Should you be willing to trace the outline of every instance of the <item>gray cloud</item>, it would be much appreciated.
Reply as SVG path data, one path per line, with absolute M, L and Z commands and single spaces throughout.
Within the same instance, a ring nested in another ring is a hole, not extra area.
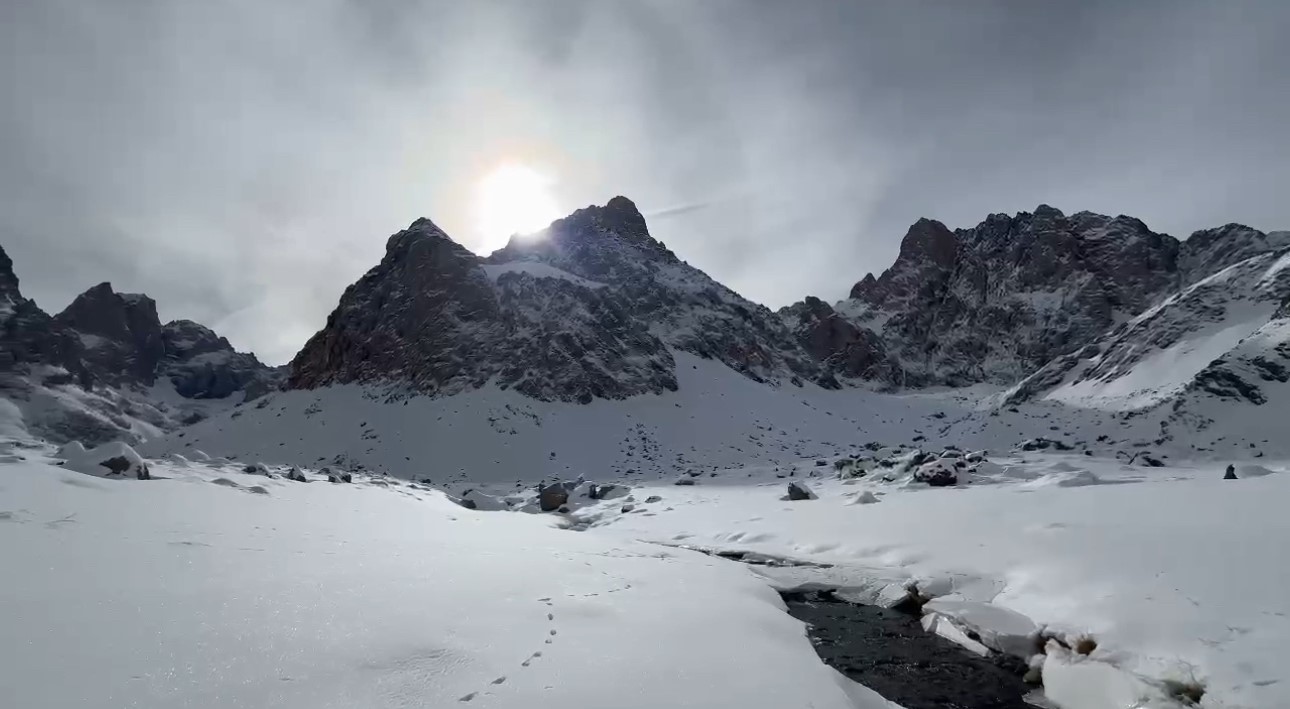
M 1047 3 L 842 2 L 520 0 L 457 2 L 325 0 L 308 3 L 44 0 L 0 5 L 0 158 L 0 242 L 14 258 L 26 292 L 52 311 L 98 280 L 157 297 L 163 316 L 202 320 L 273 362 L 285 361 L 322 322 L 343 289 L 379 258 L 387 235 L 427 215 L 468 246 L 482 248 L 470 214 L 471 187 L 487 168 L 510 158 L 554 173 L 561 207 L 568 211 L 624 193 L 655 217 L 651 229 L 679 255 L 753 299 L 778 307 L 809 293 L 837 299 L 861 276 L 889 264 L 907 225 L 922 215 L 967 227 L 991 212 L 1031 209 L 1037 204 L 1131 214 L 1175 235 L 1235 220 L 1265 229 L 1290 228 L 1290 143 L 1284 136 L 1290 121 L 1290 6 L 1276 0 Z

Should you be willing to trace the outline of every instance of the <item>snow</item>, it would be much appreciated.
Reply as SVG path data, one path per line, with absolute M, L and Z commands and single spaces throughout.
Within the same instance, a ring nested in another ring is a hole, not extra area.
M 411 479 L 428 478 L 458 494 L 477 483 L 532 482 L 557 476 L 605 481 L 636 477 L 674 479 L 677 473 L 691 468 L 711 472 L 757 464 L 787 465 L 811 456 L 832 457 L 872 441 L 909 443 L 917 435 L 970 448 L 1008 448 L 1029 437 L 1044 435 L 1053 421 L 1046 412 L 993 417 L 979 410 L 979 399 L 988 389 L 883 394 L 861 390 L 827 391 L 813 386 L 773 388 L 753 382 L 715 361 L 676 352 L 679 392 L 578 405 L 541 402 L 490 386 L 450 397 L 431 398 L 345 386 L 276 393 L 184 429 L 184 435 L 150 440 L 140 448 L 145 455 L 156 456 L 199 448 L 210 454 L 285 464 L 324 465 L 338 460 Z M 1123 425 L 1111 422 L 1119 438 Z
M 537 278 L 555 278 L 567 281 L 590 288 L 597 288 L 604 287 L 604 284 L 580 277 L 545 263 L 536 261 L 514 261 L 500 264 L 487 264 L 480 266 L 485 272 L 491 281 L 496 282 L 503 273 L 525 273 Z
M 775 593 L 748 568 L 695 553 L 601 535 L 562 531 L 546 516 L 464 510 L 426 487 L 363 477 L 348 485 L 267 479 L 206 466 L 155 464 L 153 481 L 90 478 L 33 458 L 3 465 L 0 519 L 0 607 L 0 696 L 12 707 L 396 707 L 423 706 L 656 708 L 661 707 L 875 709 L 889 704 L 823 665 Z
M 1145 356 L 1125 371 L 1116 370 L 1104 378 L 1077 381 L 1055 388 L 1045 398 L 1070 405 L 1120 411 L 1139 409 L 1159 403 L 1182 390 L 1197 373 L 1237 345 L 1264 324 L 1275 309 L 1275 304 L 1264 303 L 1247 307 L 1214 324 L 1189 335 L 1175 344 Z
M 1284 513 L 1290 482 L 1283 463 L 1264 463 L 1275 474 L 1223 482 L 1221 466 L 1176 466 L 1153 470 L 1152 477 L 1116 461 L 1069 454 L 1036 453 L 998 463 L 1031 470 L 1031 477 L 1050 475 L 1057 464 L 1090 474 L 1104 484 L 1072 487 L 1000 483 L 940 489 L 906 487 L 874 480 L 813 482 L 819 501 L 782 503 L 780 483 L 637 489 L 634 496 L 661 494 L 664 507 L 653 514 L 602 512 L 589 520 L 595 531 L 714 550 L 738 550 L 833 565 L 829 568 L 758 569 L 780 588 L 854 588 L 854 597 L 873 601 L 879 591 L 911 584 L 935 599 L 924 609 L 937 615 L 934 629 L 947 635 L 974 633 L 980 644 L 1022 655 L 1038 631 L 1072 644 L 1079 638 L 1093 638 L 1098 645 L 1089 658 L 1049 659 L 1055 687 L 1096 684 L 1115 697 L 1128 685 L 1163 701 L 1168 684 L 1200 683 L 1206 690 L 1205 706 L 1232 708 L 1290 707 L 1290 667 L 1282 660 L 1290 641 L 1290 567 L 1285 561 L 1284 540 L 1290 537 L 1290 521 Z M 851 505 L 857 487 L 881 494 L 881 504 Z M 1132 706 L 1088 700 L 1070 699 L 1070 706 Z
M 88 450 L 80 441 L 74 441 L 59 448 L 55 455 L 63 460 L 65 468 L 89 475 L 105 477 L 111 474 L 136 476 L 142 471 L 147 472 L 146 464 L 138 453 L 128 445 L 119 441 L 107 443 Z M 108 460 L 124 459 L 126 464 L 121 470 L 115 471 L 103 464 Z

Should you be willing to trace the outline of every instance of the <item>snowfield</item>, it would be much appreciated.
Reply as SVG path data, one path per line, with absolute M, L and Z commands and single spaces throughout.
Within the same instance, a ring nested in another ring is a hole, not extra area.
M 466 510 L 440 491 L 411 481 L 359 474 L 351 484 L 331 484 L 317 471 L 305 471 L 306 483 L 244 470 L 247 464 L 181 458 L 148 461 L 153 480 L 112 477 L 84 464 L 94 453 L 68 448 L 86 474 L 56 465 L 50 449 L 11 444 L 0 462 L 0 638 L 0 696 L 15 707 L 526 707 L 834 707 L 845 709 L 894 706 L 824 665 L 774 591 L 828 587 L 855 601 L 890 604 L 915 588 L 924 603 L 924 626 L 979 652 L 1002 650 L 1041 666 L 1049 700 L 1066 709 L 1185 706 L 1170 699 L 1199 689 L 1204 707 L 1247 709 L 1290 706 L 1290 569 L 1284 547 L 1290 524 L 1284 512 L 1290 478 L 1282 465 L 1239 466 L 1240 481 L 1226 481 L 1213 465 L 1145 469 L 1081 455 L 1038 452 L 997 456 L 955 487 L 931 488 L 903 477 L 885 483 L 877 473 L 845 481 L 814 461 L 731 469 L 695 478 L 695 485 L 646 484 L 612 500 L 571 502 L 569 514 Z M 681 547 L 813 562 L 811 566 L 748 566 Z M 801 480 L 818 499 L 786 501 L 786 482 Z M 506 510 L 485 488 L 471 497 Z
M 1039 646 L 1030 635 L 1042 629 L 1073 646 L 1081 638 L 1092 638 L 1097 646 L 1087 660 L 1051 647 L 1043 673 L 1050 698 L 1067 708 L 1174 706 L 1165 697 L 1188 685 L 1204 687 L 1203 707 L 1290 707 L 1290 592 L 1290 557 L 1285 548 L 1290 522 L 1284 511 L 1290 495 L 1290 477 L 1283 466 L 1238 466 L 1239 481 L 1222 481 L 1222 469 L 1211 466 L 1143 469 L 1073 454 L 1037 454 L 998 461 L 998 475 L 955 488 L 904 487 L 867 479 L 854 482 L 806 478 L 820 500 L 782 501 L 786 479 L 758 485 L 671 486 L 638 490 L 636 496 L 659 494 L 666 505 L 654 513 L 583 513 L 596 528 L 630 538 L 716 550 L 749 552 L 831 565 L 826 569 L 765 567 L 764 572 L 779 589 L 838 588 L 872 604 L 912 583 L 923 596 L 936 598 L 923 608 L 999 649 L 1018 654 Z M 818 470 L 807 462 L 798 468 L 797 477 Z
M 353 484 L 303 483 L 240 472 L 242 466 L 152 463 L 153 480 L 107 479 L 55 467 L 33 450 L 12 450 L 0 470 L 0 638 L 0 696 L 5 707 L 302 707 L 634 707 L 759 707 L 882 708 L 888 703 L 823 665 L 773 590 L 745 567 L 695 553 L 598 534 L 559 530 L 556 517 L 465 510 L 435 491 L 412 484 L 356 476 Z

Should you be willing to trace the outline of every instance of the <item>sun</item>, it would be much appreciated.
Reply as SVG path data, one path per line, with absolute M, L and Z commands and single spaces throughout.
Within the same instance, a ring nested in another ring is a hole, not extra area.
M 481 249 L 487 253 L 504 246 L 512 235 L 532 233 L 543 229 L 561 216 L 552 193 L 553 178 L 523 164 L 509 163 L 495 168 L 481 179 L 475 188 L 474 215 L 476 228 L 481 238 Z

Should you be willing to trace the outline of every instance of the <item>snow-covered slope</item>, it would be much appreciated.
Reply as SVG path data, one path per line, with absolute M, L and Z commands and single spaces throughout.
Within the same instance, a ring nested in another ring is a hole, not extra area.
M 49 465 L 35 450 L 7 448 L 0 466 L 0 556 L 5 574 L 0 593 L 0 696 L 4 706 L 56 709 L 76 707 L 367 708 L 478 706 L 535 709 L 592 706 L 608 709 L 796 707 L 886 709 L 888 703 L 824 666 L 773 590 L 746 568 L 691 552 L 558 529 L 552 517 L 467 511 L 428 487 L 363 477 L 334 486 L 310 472 L 307 483 L 242 473 L 234 468 L 179 462 L 153 464 L 153 480 L 103 479 Z
M 973 408 L 981 392 L 924 392 L 905 394 L 878 394 L 857 390 L 844 394 L 812 386 L 768 388 L 715 361 L 677 352 L 677 391 L 633 397 L 624 401 L 596 400 L 584 405 L 536 400 L 517 391 L 488 386 L 447 397 L 413 396 L 406 389 L 348 385 L 277 392 L 232 413 L 195 424 L 171 436 L 147 443 L 143 449 L 153 454 L 200 449 L 211 454 L 249 460 L 322 464 L 336 461 L 380 471 L 444 482 L 534 480 L 583 474 L 591 478 L 676 476 L 688 469 L 711 470 L 761 461 L 771 463 L 854 449 L 872 441 L 905 442 L 924 437 L 940 440 L 959 436 L 945 424 L 978 415 Z M 965 434 L 971 439 L 1007 447 L 1048 430 L 1049 420 L 1017 417 L 1017 422 Z
M 929 602 L 922 611 L 1004 652 L 1038 653 L 1037 635 L 1061 638 L 1072 648 L 1080 637 L 1094 641 L 1088 658 L 1048 645 L 1041 678 L 1049 697 L 1072 709 L 1116 709 L 1196 706 L 1163 699 L 1189 686 L 1204 693 L 1200 706 L 1227 709 L 1279 709 L 1290 705 L 1290 664 L 1283 661 L 1290 638 L 1290 571 L 1283 548 L 1290 526 L 1283 509 L 1290 492 L 1290 473 L 1283 462 L 1240 469 L 1241 480 L 1222 480 L 1222 465 L 1166 467 L 1146 476 L 1143 469 L 1076 454 L 1035 453 L 995 458 L 999 479 L 945 489 L 894 486 L 875 478 L 810 481 L 820 499 L 785 504 L 784 483 L 642 488 L 635 495 L 662 495 L 669 509 L 655 516 L 596 509 L 578 513 L 597 531 L 704 549 L 745 552 L 829 566 L 759 567 L 778 588 L 839 588 L 845 597 L 874 599 L 894 587 L 898 599 L 912 583 Z
M 1155 407 L 1187 391 L 1189 398 L 1175 401 L 1180 410 L 1203 407 L 1203 393 L 1225 399 L 1236 399 L 1247 405 L 1260 406 L 1268 400 L 1257 384 L 1264 380 L 1274 387 L 1285 379 L 1277 348 L 1282 342 L 1285 312 L 1282 307 L 1290 293 L 1290 253 L 1283 250 L 1254 256 L 1227 267 L 1159 303 L 1073 355 L 1054 360 L 1018 385 L 1009 399 L 1015 401 L 1039 397 L 1075 406 L 1132 412 Z

